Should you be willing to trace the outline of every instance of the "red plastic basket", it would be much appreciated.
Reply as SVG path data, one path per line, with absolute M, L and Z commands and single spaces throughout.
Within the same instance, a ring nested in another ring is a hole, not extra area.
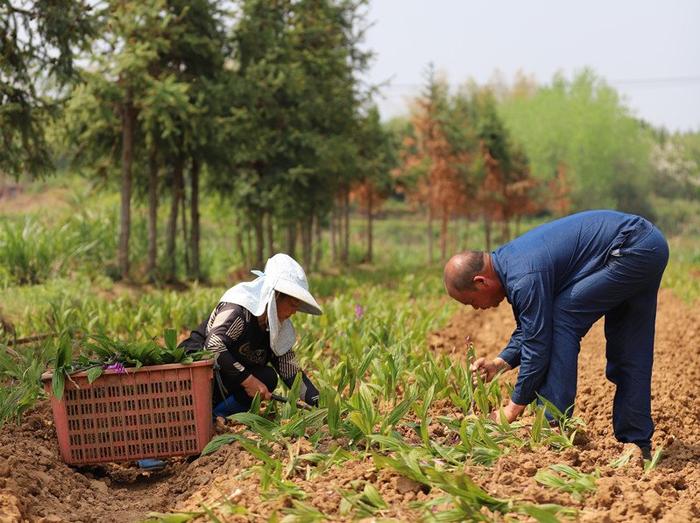
M 52 395 L 51 402 L 61 456 L 67 464 L 76 465 L 199 454 L 212 437 L 212 392 L 213 360 L 203 360 L 188 365 L 174 364 L 142 367 L 138 369 L 127 368 L 125 373 L 108 370 L 90 385 L 85 372 L 73 374 L 66 380 L 63 398 L 59 400 Z M 52 373 L 48 372 L 41 375 L 45 390 L 50 394 Z

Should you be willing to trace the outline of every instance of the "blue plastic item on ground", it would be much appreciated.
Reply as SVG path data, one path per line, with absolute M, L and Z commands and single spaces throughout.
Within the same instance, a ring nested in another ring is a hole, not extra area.
M 139 468 L 146 471 L 158 471 L 162 470 L 166 467 L 167 463 L 166 461 L 158 459 L 142 459 L 137 461 Z

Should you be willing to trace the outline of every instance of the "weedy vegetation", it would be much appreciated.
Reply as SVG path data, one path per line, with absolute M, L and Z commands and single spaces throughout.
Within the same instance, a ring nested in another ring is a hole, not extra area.
M 299 382 L 288 391 L 289 403 L 254 401 L 250 411 L 230 417 L 237 430 L 214 438 L 203 453 L 216 452 L 229 443 L 252 455 L 259 463 L 245 473 L 257 476 L 264 500 L 288 499 L 281 521 L 331 521 L 334 516 L 315 508 L 309 489 L 335 467 L 368 460 L 378 469 L 413 479 L 429 493 L 425 501 L 412 503 L 411 510 L 427 521 L 487 520 L 520 513 L 544 522 L 568 517 L 575 513 L 567 507 L 535 504 L 492 497 L 461 471 L 466 463 L 489 467 L 499 458 L 524 447 L 564 448 L 570 444 L 572 425 L 565 423 L 555 430 L 544 422 L 544 407 L 533 405 L 536 422 L 531 432 L 521 424 L 494 423 L 483 416 L 501 404 L 509 391 L 497 381 L 486 384 L 471 373 L 467 362 L 475 354 L 472 346 L 462 362 L 429 351 L 425 341 L 429 332 L 440 327 L 455 310 L 444 298 L 439 277 L 426 268 L 409 274 L 396 269 L 380 279 L 394 281 L 392 289 L 374 283 L 375 273 L 329 276 L 312 282 L 321 294 L 335 293 L 324 301 L 323 317 L 294 317 L 299 337 L 296 350 L 303 368 L 310 369 L 321 392 L 319 408 L 309 411 L 297 408 Z M 26 384 L 24 402 L 6 402 L 17 406 L 12 412 L 1 414 L 10 420 L 44 393 L 38 388 L 38 376 L 48 363 L 57 370 L 54 391 L 58 396 L 71 372 L 87 369 L 96 380 L 106 366 L 120 364 L 135 366 L 191 359 L 175 347 L 176 332 L 167 329 L 161 343 L 154 340 L 158 326 L 173 325 L 173 318 L 193 326 L 216 300 L 218 292 L 196 287 L 181 294 L 160 290 L 140 296 L 105 300 L 91 294 L 51 296 L 42 317 L 30 321 L 56 334 L 39 343 L 5 355 L 1 361 L 4 379 Z M 338 514 L 348 518 L 385 517 L 390 508 L 376 484 L 366 483 L 353 490 L 338 487 Z M 154 516 L 154 521 L 225 520 L 226 514 L 256 509 L 214 499 L 194 512 Z M 82 334 L 89 331 L 121 333 L 123 337 Z M 2 394 L 20 394 L 19 389 L 1 388 Z M 336 292 L 348 284 L 353 290 Z
M 583 421 L 564 415 L 544 399 L 530 405 L 527 422 L 492 422 L 484 416 L 504 403 L 511 389 L 498 378 L 487 384 L 470 372 L 469 363 L 475 356 L 475 347 L 466 346 L 463 359 L 432 352 L 425 342 L 429 333 L 443 326 L 458 307 L 444 296 L 439 267 L 425 267 L 422 252 L 391 236 L 392 227 L 383 222 L 384 256 L 374 267 L 361 266 L 334 274 L 311 274 L 311 289 L 323 300 L 324 316 L 295 315 L 294 321 L 299 337 L 295 352 L 320 389 L 320 407 L 309 411 L 297 408 L 299 382 L 285 393 L 290 401 L 284 404 L 255 400 L 249 412 L 235 414 L 229 421 L 233 431 L 214 437 L 203 453 L 221 452 L 225 447 L 250 454 L 258 464 L 242 473 L 257 480 L 264 501 L 284 500 L 278 522 L 391 517 L 392 507 L 380 483 L 368 481 L 334 487 L 339 500 L 337 511 L 328 515 L 314 504 L 314 490 L 335 470 L 360 463 L 374 468 L 380 474 L 405 477 L 416 483 L 424 495 L 401 510 L 410 510 L 421 521 L 480 521 L 529 518 L 546 523 L 576 517 L 576 510 L 559 505 L 524 502 L 515 494 L 509 500 L 491 495 L 464 472 L 465 465 L 487 467 L 513 453 L 544 448 L 558 451 L 571 447 Z M 230 281 L 231 268 L 211 263 L 207 269 L 213 276 L 209 284 L 194 284 L 178 291 L 163 287 L 130 288 L 111 280 L 104 260 L 113 259 L 115 235 L 109 213 L 90 210 L 50 226 L 36 218 L 4 221 L 0 233 L 0 286 L 4 287 L 0 329 L 0 422 L 16 422 L 43 394 L 39 376 L 48 367 L 55 368 L 54 393 L 59 396 L 71 372 L 87 370 L 94 381 L 110 365 L 134 366 L 190 361 L 205 355 L 187 354 L 176 348 L 176 339 L 206 316 Z M 262 518 L 259 507 L 242 506 L 228 499 L 209 499 L 195 511 L 152 515 L 148 521 L 181 522 L 196 520 L 223 521 L 233 515 Z M 586 473 L 564 465 L 554 465 L 537 473 L 536 480 L 547 487 L 570 493 L 575 500 L 589 495 L 596 487 L 597 472 Z M 213 243 L 207 251 L 207 260 L 231 259 Z M 665 284 L 682 286 L 681 272 L 670 268 Z M 652 471 L 662 455 L 659 449 L 645 469 Z M 693 264 L 697 253 L 689 248 L 683 262 Z M 43 337 L 27 343 L 16 342 L 39 334 Z
M 579 471 L 570 466 L 562 464 L 549 465 L 549 471 L 539 471 L 535 477 L 536 481 L 546 486 L 569 493 L 570 493 L 573 499 L 580 500 L 586 495 L 596 490 L 596 480 L 600 477 L 597 471 L 589 474 Z

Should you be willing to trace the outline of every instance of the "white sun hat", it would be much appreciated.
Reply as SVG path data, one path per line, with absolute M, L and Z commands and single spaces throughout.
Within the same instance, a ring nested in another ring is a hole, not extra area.
M 307 278 L 303 269 L 294 259 L 287 255 L 281 253 L 269 258 L 265 266 L 264 274 L 257 271 L 252 271 L 259 276 L 264 276 L 273 279 L 273 285 L 274 290 L 293 297 L 299 299 L 301 303 L 298 310 L 313 315 L 321 315 L 322 311 L 314 297 L 310 294 Z
M 322 310 L 309 291 L 307 278 L 303 269 L 294 259 L 286 254 L 278 253 L 267 260 L 264 272 L 251 271 L 259 277 L 251 282 L 239 283 L 227 291 L 219 301 L 239 304 L 249 310 L 254 316 L 260 316 L 267 310 L 268 325 L 270 332 L 270 344 L 273 351 L 276 355 L 281 356 L 290 350 L 296 339 L 296 335 L 290 319 L 279 322 L 277 312 L 275 291 L 291 296 L 300 300 L 299 311 L 316 315 L 322 314 Z

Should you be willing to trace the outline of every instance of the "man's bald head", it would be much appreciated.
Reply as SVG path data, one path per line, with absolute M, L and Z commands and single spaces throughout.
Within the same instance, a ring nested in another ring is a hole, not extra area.
M 453 289 L 459 292 L 477 290 L 474 281 L 474 277 L 483 272 L 485 268 L 485 253 L 481 251 L 467 251 L 452 256 L 446 264 L 444 268 L 444 281 L 445 285 L 448 290 Z

